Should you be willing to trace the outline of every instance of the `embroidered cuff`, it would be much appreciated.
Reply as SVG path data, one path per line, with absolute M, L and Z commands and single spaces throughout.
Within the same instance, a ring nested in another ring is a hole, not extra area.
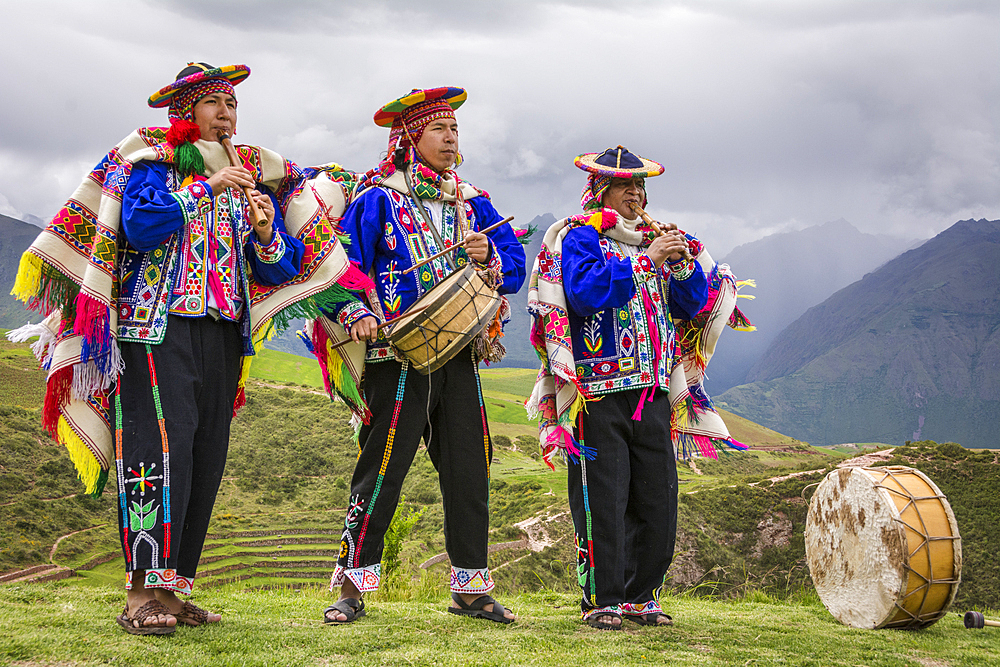
M 349 579 L 360 592 L 363 593 L 377 590 L 380 582 L 380 574 L 381 564 L 378 563 L 360 568 L 345 568 L 338 564 L 331 577 L 329 588 L 331 593 L 335 587 L 343 585 L 345 579 Z
M 632 268 L 634 277 L 641 281 L 647 281 L 657 276 L 657 267 L 650 257 L 644 253 L 640 253 L 631 257 Z
M 185 577 L 177 574 L 176 570 L 159 568 L 161 569 L 146 569 L 145 576 L 143 584 L 145 588 L 160 588 L 172 591 L 176 593 L 191 594 L 193 586 L 193 578 Z M 131 590 L 133 583 L 133 572 L 129 571 L 126 574 L 126 590 Z
M 476 269 L 481 270 L 489 269 L 491 270 L 495 269 L 502 273 L 503 268 L 501 259 L 499 254 L 496 250 L 492 240 L 488 240 L 488 254 L 485 262 L 480 262 L 477 260 L 472 260 Z
M 651 600 L 645 603 L 625 603 L 621 604 L 621 613 L 628 615 L 636 615 L 640 616 L 652 613 L 658 614 L 663 612 L 657 600 Z
M 451 591 L 457 593 L 463 593 L 467 594 L 478 593 L 489 593 L 494 587 L 494 583 L 489 568 L 473 569 L 468 569 L 451 566 Z
M 262 245 L 254 232 L 253 236 L 254 248 L 257 256 L 263 263 L 270 264 L 278 263 L 284 255 L 286 247 L 283 234 L 274 229 L 271 243 L 266 246 Z
M 170 193 L 180 206 L 186 224 L 210 211 L 213 203 L 213 193 L 211 187 L 205 181 L 195 181 L 184 187 Z
M 683 258 L 673 263 L 668 263 L 668 267 L 671 275 L 674 279 L 680 281 L 685 280 L 693 274 L 695 269 L 694 260 L 687 260 Z
M 351 325 L 366 316 L 374 316 L 361 300 L 356 300 L 348 303 L 339 310 L 336 316 L 336 321 L 340 324 L 349 332 Z

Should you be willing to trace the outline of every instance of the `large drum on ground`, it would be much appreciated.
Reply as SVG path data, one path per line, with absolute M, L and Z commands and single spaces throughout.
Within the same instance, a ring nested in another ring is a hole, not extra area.
M 501 303 L 499 295 L 487 286 L 472 267 L 468 264 L 436 285 L 416 302 L 410 309 L 426 308 L 411 315 L 402 315 L 391 329 L 389 340 L 411 363 L 423 375 L 439 369 L 475 338 L 495 318 Z
M 929 626 L 945 615 L 956 595 L 961 575 L 961 541 L 955 517 L 945 497 L 934 483 L 920 471 L 902 466 L 871 468 L 846 468 L 833 471 L 823 479 L 810 501 L 805 531 L 806 556 L 811 576 L 821 600 L 833 616 L 846 625 L 857 628 L 879 628 L 888 627 L 917 629 Z

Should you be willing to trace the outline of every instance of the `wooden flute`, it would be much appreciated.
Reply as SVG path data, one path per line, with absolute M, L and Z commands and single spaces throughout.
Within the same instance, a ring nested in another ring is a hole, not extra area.
M 666 230 L 657 222 L 650 217 L 638 204 L 630 203 L 631 208 L 654 230 L 658 236 L 665 234 L 667 230 Z M 685 260 L 692 261 L 693 259 L 687 246 L 686 245 L 683 251 L 683 256 Z
M 252 193 L 254 188 L 247 186 L 243 186 L 242 190 L 248 202 L 250 211 L 250 222 L 254 228 L 266 227 L 271 223 L 260 209 L 253 198 Z M 229 160 L 231 166 L 243 166 L 237 154 L 229 136 L 222 132 L 219 137 L 219 141 L 223 146 Z

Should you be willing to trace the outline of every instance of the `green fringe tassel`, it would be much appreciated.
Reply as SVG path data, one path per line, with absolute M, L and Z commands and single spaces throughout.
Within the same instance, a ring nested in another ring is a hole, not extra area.
M 96 483 L 94 491 L 89 494 L 92 498 L 100 498 L 108 480 L 109 475 L 109 471 L 102 469 Z
M 322 315 L 320 308 L 332 309 L 337 303 L 356 298 L 356 293 L 335 283 L 327 289 L 307 299 L 293 303 L 274 315 L 272 319 L 272 326 L 279 332 L 287 329 L 291 321 L 297 318 L 314 319 Z
M 175 165 L 179 172 L 182 176 L 201 175 L 205 169 L 204 160 L 199 150 L 191 142 L 186 142 L 175 148 L 174 155 L 174 159 Z

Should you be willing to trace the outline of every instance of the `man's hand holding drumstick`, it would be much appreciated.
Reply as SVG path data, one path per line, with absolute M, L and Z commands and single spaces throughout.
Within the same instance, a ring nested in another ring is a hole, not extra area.
M 466 233 L 464 240 L 464 248 L 469 258 L 482 264 L 486 262 L 489 254 L 489 238 L 484 234 L 479 232 L 471 231 Z

